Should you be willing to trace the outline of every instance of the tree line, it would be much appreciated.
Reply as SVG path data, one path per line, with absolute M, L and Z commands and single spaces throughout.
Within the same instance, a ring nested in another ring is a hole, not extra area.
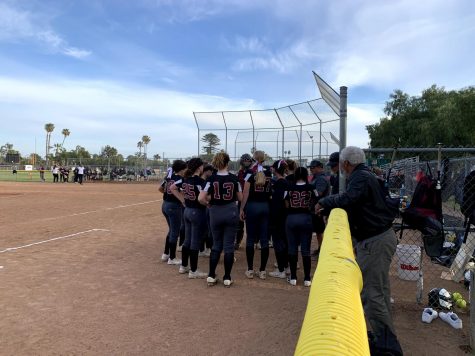
M 421 96 L 411 96 L 400 90 L 396 90 L 390 95 L 389 100 L 385 103 L 384 112 L 386 116 L 380 119 L 380 122 L 366 127 L 369 135 L 371 147 L 435 147 L 439 142 L 446 146 L 465 147 L 475 147 L 475 87 L 470 87 L 457 90 L 448 90 L 434 85 L 422 91 Z

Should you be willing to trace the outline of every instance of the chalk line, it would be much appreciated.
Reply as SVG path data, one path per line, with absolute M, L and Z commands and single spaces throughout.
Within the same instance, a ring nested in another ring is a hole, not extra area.
M 162 201 L 164 199 L 157 199 L 159 200 L 155 200 L 137 203 L 124 205 L 120 205 L 113 207 L 106 208 L 95 210 L 77 213 L 66 215 L 58 216 L 49 218 L 37 219 L 41 221 L 46 221 L 55 220 L 68 217 L 72 217 L 76 216 L 85 215 L 102 211 L 106 211 L 124 208 L 148 204 Z
M 37 245 L 54 241 L 68 238 L 88 233 L 93 232 L 107 232 L 111 230 L 103 229 L 92 229 L 84 231 L 68 235 L 49 239 L 21 246 L 7 248 L 3 250 L 0 251 L 0 253 L 10 252 L 29 247 Z

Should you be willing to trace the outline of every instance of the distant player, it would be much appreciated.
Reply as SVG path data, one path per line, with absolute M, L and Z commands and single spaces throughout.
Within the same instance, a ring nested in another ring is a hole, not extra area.
M 224 248 L 224 273 L 223 282 L 225 287 L 230 287 L 233 282 L 231 275 L 232 268 L 234 261 L 234 244 L 239 216 L 237 204 L 242 198 L 241 189 L 237 177 L 229 173 L 228 166 L 230 159 L 228 154 L 224 152 L 218 152 L 213 159 L 212 164 L 218 171 L 209 177 L 203 190 L 199 195 L 200 204 L 209 205 L 210 223 L 213 240 L 213 245 L 210 258 L 209 274 L 207 280 L 209 286 L 217 284 L 216 269 L 220 258 L 221 252 Z
M 285 200 L 285 195 L 288 190 L 289 182 L 284 178 L 287 168 L 287 164 L 285 160 L 279 160 L 274 162 L 271 169 L 274 176 L 274 179 L 272 185 L 272 197 L 270 203 L 270 217 L 269 226 L 273 241 L 275 254 L 277 263 L 277 269 L 268 274 L 272 277 L 285 279 L 286 275 L 285 270 L 288 265 L 288 257 L 287 238 L 285 232 L 285 227 L 287 215 Z
M 171 190 L 172 185 L 181 183 L 183 179 L 183 175 L 186 169 L 186 163 L 181 160 L 175 160 L 172 166 L 162 184 L 160 190 L 163 194 L 163 200 L 162 211 L 165 216 L 167 223 L 169 227 L 169 231 L 165 245 L 165 250 L 162 256 L 162 261 L 166 261 L 170 265 L 181 265 L 181 260 L 176 257 L 176 251 L 182 220 L 182 209 L 183 205 L 181 201 L 174 196 Z
M 300 244 L 304 273 L 304 286 L 308 287 L 311 286 L 310 272 L 311 268 L 311 257 L 310 250 L 313 226 L 312 225 L 312 215 L 311 210 L 314 206 L 316 202 L 316 196 L 314 188 L 311 184 L 307 183 L 308 177 L 308 173 L 307 169 L 303 167 L 298 167 L 294 174 L 295 183 L 289 187 L 286 196 L 288 210 L 288 214 L 286 222 L 286 231 L 288 242 L 288 254 L 291 275 L 289 279 L 289 283 L 294 286 L 297 284 L 297 275 L 298 247 Z
M 245 273 L 246 277 L 252 279 L 254 276 L 253 262 L 254 258 L 254 244 L 255 240 L 260 241 L 261 251 L 261 262 L 259 272 L 259 279 L 266 279 L 266 267 L 269 255 L 269 237 L 268 233 L 269 215 L 270 185 L 270 171 L 264 169 L 262 165 L 265 155 L 263 151 L 255 151 L 254 156 L 256 163 L 246 175 L 243 193 L 243 198 L 240 210 L 240 216 L 242 220 L 246 220 L 246 230 L 247 234 L 246 243 L 247 270 Z
M 198 258 L 200 245 L 206 225 L 206 207 L 198 202 L 199 193 L 204 189 L 205 182 L 201 177 L 203 169 L 203 161 L 199 158 L 191 158 L 188 163 L 184 181 L 181 187 L 184 197 L 185 208 L 184 212 L 185 232 L 185 239 L 182 248 L 182 263 L 179 269 L 179 273 L 183 274 L 188 272 L 188 278 L 192 279 L 201 278 L 206 278 L 207 274 L 198 270 Z M 178 186 L 176 183 L 170 188 L 174 195 L 178 198 Z M 188 258 L 190 262 L 190 267 L 188 267 Z

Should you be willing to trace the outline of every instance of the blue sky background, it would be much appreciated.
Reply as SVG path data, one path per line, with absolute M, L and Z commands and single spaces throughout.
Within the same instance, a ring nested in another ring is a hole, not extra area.
M 56 126 L 51 143 L 62 142 L 61 129 L 68 128 L 71 132 L 65 143 L 66 150 L 81 145 L 93 153 L 99 153 L 102 146 L 113 145 L 125 156 L 137 151 L 136 144 L 144 134 L 150 135 L 149 155 L 165 152 L 167 157 L 184 157 L 196 154 L 197 134 L 192 112 L 197 111 L 261 109 L 278 107 L 319 97 L 312 74 L 314 70 L 336 88 L 344 84 L 349 87 L 348 144 L 367 146 L 368 140 L 365 125 L 377 122 L 390 93 L 397 88 L 414 95 L 433 84 L 455 90 L 475 83 L 475 2 L 471 0 L 439 1 L 377 1 L 195 0 L 80 1 L 64 0 L 0 0 L 0 145 L 9 142 L 24 155 L 35 151 L 35 137 L 37 152 L 44 156 L 45 123 L 52 122 Z M 237 151 L 248 151 L 252 144 L 240 144 Z M 262 118 L 262 125 L 266 127 L 273 118 Z M 306 143 L 303 154 L 310 155 L 310 144 Z M 229 138 L 229 150 L 235 140 L 234 132 Z M 236 116 L 236 123 L 244 121 Z

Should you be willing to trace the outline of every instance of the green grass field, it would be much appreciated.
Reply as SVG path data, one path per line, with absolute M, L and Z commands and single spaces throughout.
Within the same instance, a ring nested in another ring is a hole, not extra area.
M 30 182 L 41 182 L 39 171 L 30 171 L 18 170 L 16 174 L 12 174 L 12 170 L 0 170 L 0 181 L 7 181 Z M 51 171 L 45 171 L 44 176 L 46 182 L 53 182 L 53 177 Z

